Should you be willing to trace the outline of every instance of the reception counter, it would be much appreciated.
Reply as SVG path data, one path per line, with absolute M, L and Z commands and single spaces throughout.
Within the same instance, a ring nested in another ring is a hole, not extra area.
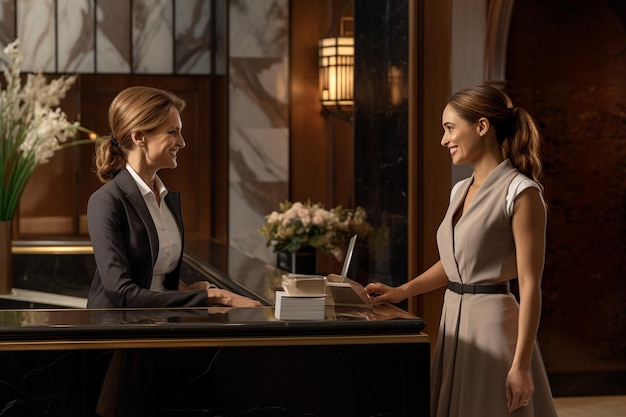
M 421 319 L 391 305 L 369 308 L 326 306 L 324 321 L 281 321 L 274 318 L 273 295 L 281 272 L 234 251 L 193 244 L 186 256 L 186 279 L 191 280 L 198 274 L 222 286 L 257 298 L 267 306 L 258 308 L 132 309 L 91 310 L 87 309 L 42 309 L 0 310 L 0 415 L 9 416 L 382 416 L 428 416 L 429 378 L 429 341 Z

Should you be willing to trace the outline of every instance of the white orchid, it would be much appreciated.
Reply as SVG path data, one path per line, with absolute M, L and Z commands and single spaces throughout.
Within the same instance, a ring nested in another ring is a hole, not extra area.
M 19 40 L 15 40 L 3 49 L 7 59 L 3 71 L 6 84 L 6 88 L 0 91 L 0 172 L 2 176 L 0 183 L 0 220 L 10 220 L 13 215 L 28 180 L 38 165 L 49 161 L 56 151 L 66 146 L 90 142 L 90 140 L 67 141 L 75 136 L 78 131 L 87 132 L 92 140 L 97 136 L 77 122 L 68 121 L 67 116 L 58 106 L 75 81 L 76 76 L 64 76 L 48 81 L 41 71 L 27 76 L 26 83 L 22 86 L 21 71 L 22 55 L 19 49 Z

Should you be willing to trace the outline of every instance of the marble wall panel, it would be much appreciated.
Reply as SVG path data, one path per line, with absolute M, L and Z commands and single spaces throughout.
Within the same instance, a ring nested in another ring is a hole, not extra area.
M 166 74 L 212 74 L 212 47 L 216 49 L 216 73 L 225 75 L 227 64 L 227 0 L 0 0 L 0 44 L 2 48 L 18 37 L 24 56 L 23 71 L 32 71 L 40 69 L 46 72 Z M 219 17 L 211 17 L 213 9 Z
M 132 5 L 132 29 L 133 55 L 132 59 L 133 73 L 143 74 L 166 74 L 173 73 L 173 49 L 174 45 L 173 28 L 173 5 L 171 0 L 133 0 Z
M 288 64 L 286 55 L 279 57 L 255 58 L 231 58 L 229 71 L 230 79 L 230 94 L 231 108 L 238 110 L 231 113 L 231 124 L 235 126 L 256 127 L 288 127 L 288 109 L 287 105 L 288 83 L 287 76 Z
M 263 223 L 265 215 L 278 208 L 278 202 L 285 200 L 288 192 L 288 182 L 284 179 L 288 177 L 288 152 L 289 132 L 287 128 L 243 128 L 231 130 L 230 141 L 230 154 L 229 175 L 231 187 L 229 202 L 229 212 L 231 219 L 236 219 L 236 225 L 232 226 L 230 239 L 233 246 L 243 249 L 255 257 L 270 263 L 275 263 L 274 255 L 267 249 L 264 241 L 260 239 L 256 232 Z
M 114 1 L 98 1 L 96 11 L 96 72 L 101 73 L 129 73 L 131 69 L 131 0 L 118 0 Z
M 265 215 L 277 208 L 280 201 L 288 200 L 289 178 L 288 157 L 289 153 L 288 108 L 288 0 L 236 0 L 229 3 L 229 61 L 230 151 L 229 232 L 231 245 L 269 263 L 275 262 L 275 255 L 266 246 L 265 240 L 256 233 L 263 223 Z
M 17 36 L 20 41 L 20 47 L 24 54 L 24 60 L 22 65 L 23 71 L 36 71 L 40 69 L 46 72 L 51 72 L 56 71 L 56 49 L 55 4 L 55 0 L 22 0 L 16 3 L 17 27 Z
M 60 72 L 76 72 L 91 73 L 95 71 L 94 36 L 95 0 L 57 0 L 57 6 L 58 66 L 57 70 Z
M 285 128 L 250 128 L 246 129 L 233 129 L 230 141 L 231 158 L 236 162 L 230 165 L 229 178 L 234 181 L 241 181 L 247 178 L 253 178 L 260 182 L 272 182 L 283 181 L 288 176 L 289 166 L 288 154 L 282 151 L 288 147 L 289 137 L 289 130 Z M 238 170 L 240 165 L 251 169 L 250 173 Z
M 288 48 L 288 27 L 289 23 L 288 14 L 288 2 L 284 0 L 231 0 L 230 5 L 230 24 L 229 53 L 230 57 L 273 57 L 282 56 Z
M 175 14 L 174 19 L 175 41 L 175 72 L 187 74 L 210 74 L 211 58 L 210 54 L 211 44 L 211 2 L 203 0 L 175 0 Z

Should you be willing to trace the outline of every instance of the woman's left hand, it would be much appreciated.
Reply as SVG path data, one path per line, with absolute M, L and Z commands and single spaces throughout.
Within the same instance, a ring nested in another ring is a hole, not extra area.
M 259 301 L 243 296 L 236 294 L 233 293 L 229 305 L 233 307 L 263 307 L 263 306 Z
M 532 381 L 529 371 L 525 371 L 517 368 L 511 368 L 507 376 L 505 384 L 507 409 L 510 413 L 522 407 L 527 406 L 530 402 L 534 391 L 534 387 Z
M 263 306 L 260 302 L 244 296 L 235 293 L 227 290 L 216 288 L 208 288 L 207 291 L 209 298 L 211 301 L 215 300 L 219 304 L 232 307 L 261 307 Z
M 237 294 L 233 292 L 215 287 L 209 281 L 198 281 L 184 287 L 180 286 L 181 290 L 206 290 L 209 298 L 212 303 L 216 305 L 222 305 L 232 307 L 262 307 L 263 305 L 259 302 L 250 298 Z

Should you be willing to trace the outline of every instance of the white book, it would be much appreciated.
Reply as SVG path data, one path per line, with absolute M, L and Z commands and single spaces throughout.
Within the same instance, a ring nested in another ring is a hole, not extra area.
M 277 319 L 282 320 L 309 320 L 324 321 L 325 297 L 293 296 L 288 294 L 284 291 L 276 291 L 275 310 L 274 314 Z

